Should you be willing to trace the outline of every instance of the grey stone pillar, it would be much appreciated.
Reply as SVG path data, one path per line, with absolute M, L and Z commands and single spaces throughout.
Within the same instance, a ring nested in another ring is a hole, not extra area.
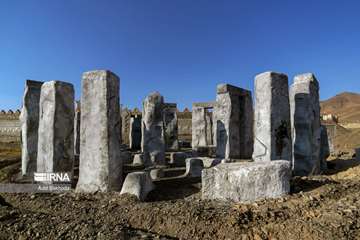
M 217 88 L 216 104 L 214 110 L 214 127 L 216 151 L 216 157 L 228 159 L 248 159 L 252 157 L 253 147 L 253 110 L 251 92 L 228 84 L 220 84 Z
M 178 134 L 178 126 L 177 109 L 177 105 L 174 103 L 165 103 L 163 107 L 163 112 L 164 132 L 166 150 L 176 151 L 179 149 Z
M 81 106 L 80 101 L 75 101 L 75 110 L 74 127 L 74 152 L 75 156 L 79 156 L 80 154 L 80 132 L 81 114 Z
M 255 133 L 253 160 L 258 161 L 286 160 L 291 161 L 292 151 L 290 113 L 288 81 L 288 77 L 284 74 L 272 72 L 266 72 L 255 76 L 255 117 L 254 135 Z
M 327 130 L 326 126 L 322 125 L 321 124 L 320 149 L 320 171 L 323 172 L 327 170 L 327 159 L 330 155 L 329 139 L 328 137 Z
M 58 81 L 52 81 L 43 83 L 41 90 L 39 116 L 38 144 L 37 165 L 37 172 L 72 172 L 74 157 L 74 92 L 73 85 L 69 83 Z
M 164 129 L 162 112 L 163 108 L 164 101 L 163 97 L 158 92 L 154 92 L 147 96 L 143 102 L 142 125 L 142 137 L 141 148 L 144 155 L 144 161 L 146 165 L 161 165 L 165 164 L 165 148 Z
M 20 117 L 21 125 L 22 152 L 22 175 L 32 176 L 36 169 L 38 138 L 39 114 L 39 107 L 41 88 L 43 82 L 28 80 L 26 82 L 24 94 L 23 99 L 23 104 Z
M 214 108 L 215 102 L 211 102 L 207 103 L 194 103 L 192 107 L 192 147 L 194 150 L 199 147 L 205 147 L 214 145 L 213 122 L 213 118 L 211 110 Z
M 121 143 L 124 144 L 129 145 L 129 139 L 130 131 L 129 133 L 130 127 L 131 112 L 129 109 L 125 108 L 121 110 L 121 133 L 122 139 Z
M 292 130 L 293 152 L 292 167 L 294 175 L 305 176 L 315 174 L 319 174 L 321 169 L 320 148 L 321 135 L 320 120 L 319 86 L 318 82 L 313 74 L 309 73 L 296 76 L 295 75 L 294 82 L 291 86 L 290 91 L 291 123 Z
M 129 148 L 133 150 L 136 150 L 141 149 L 141 116 L 137 115 L 136 116 L 132 116 L 130 119 L 129 130 Z
M 119 90 L 120 80 L 114 73 L 104 70 L 85 72 L 82 79 L 81 118 L 80 159 L 79 180 L 75 190 L 81 192 L 110 191 L 120 191 L 122 184 L 122 167 L 123 163 L 120 154 L 120 115 Z

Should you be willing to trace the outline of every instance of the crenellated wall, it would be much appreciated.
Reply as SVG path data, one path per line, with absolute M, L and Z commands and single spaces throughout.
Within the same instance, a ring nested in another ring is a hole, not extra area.
M 19 117 L 20 115 L 20 110 L 12 111 L 14 110 L 9 110 L 7 111 L 3 110 L 1 111 L 0 112 L 0 142 L 20 142 L 20 136 L 21 130 Z
M 20 114 L 20 110 L 7 110 L 9 111 L 2 110 L 0 113 L 0 142 L 20 142 L 21 127 L 19 118 Z M 179 140 L 187 141 L 191 141 L 191 126 L 192 122 L 191 120 L 192 114 L 187 108 L 182 111 L 177 112 L 178 120 L 178 128 Z M 124 136 L 128 136 L 129 132 L 129 126 L 128 122 L 132 115 L 141 115 L 141 111 L 137 108 L 133 109 L 124 108 L 121 113 L 122 119 L 122 135 L 123 143 L 128 144 L 128 138 L 124 138 Z

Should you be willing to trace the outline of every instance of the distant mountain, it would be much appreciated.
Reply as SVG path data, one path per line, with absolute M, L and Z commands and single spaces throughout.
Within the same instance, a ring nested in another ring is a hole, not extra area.
M 339 123 L 353 123 L 360 122 L 360 94 L 348 92 L 343 92 L 327 100 L 321 102 L 321 114 L 333 114 L 339 116 Z

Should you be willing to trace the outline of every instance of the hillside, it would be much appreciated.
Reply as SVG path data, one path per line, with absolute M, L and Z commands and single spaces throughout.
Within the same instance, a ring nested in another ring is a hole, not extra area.
M 327 100 L 321 102 L 321 114 L 334 114 L 338 116 L 340 123 L 353 123 L 360 122 L 360 94 L 347 92 L 344 92 L 333 97 Z
M 345 131 L 340 128 L 338 128 L 338 129 L 335 141 L 334 140 L 334 145 L 335 149 L 340 149 L 346 151 L 351 151 L 355 149 L 356 148 L 360 147 L 360 129 L 350 129 L 345 132 Z
M 329 128 L 336 129 L 333 133 L 335 134 L 335 138 L 333 140 L 333 144 L 335 152 L 342 151 L 348 151 L 352 152 L 355 148 L 360 147 L 360 94 L 347 92 L 343 92 L 327 100 L 321 102 L 321 114 L 333 114 L 338 116 L 339 124 L 342 126 L 327 127 Z

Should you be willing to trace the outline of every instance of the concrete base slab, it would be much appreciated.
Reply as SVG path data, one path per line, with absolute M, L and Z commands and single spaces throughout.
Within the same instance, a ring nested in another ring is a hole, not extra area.
M 120 194 L 128 194 L 135 195 L 140 201 L 144 201 L 145 200 L 148 193 L 154 189 L 154 186 L 151 178 L 149 174 L 149 172 L 132 172 L 134 173 L 129 173 L 125 179 L 123 186 L 121 190 Z
M 187 177 L 201 177 L 202 171 L 204 169 L 204 165 L 202 160 L 198 158 L 189 158 L 187 159 L 186 160 L 186 171 L 184 175 Z
M 176 167 L 185 167 L 186 165 L 186 159 L 190 157 L 192 157 L 192 153 L 184 152 L 173 152 L 171 153 L 170 154 L 170 160 L 169 162 L 171 166 Z
M 193 148 L 193 156 L 201 157 L 205 157 L 214 156 L 216 155 L 216 146 L 198 146 Z
M 133 160 L 133 165 L 144 165 L 144 163 L 143 154 L 135 154 Z
M 279 161 L 263 162 L 233 163 L 222 163 L 214 167 L 208 169 L 204 169 L 202 173 L 202 199 L 209 199 L 228 200 L 238 202 L 251 202 L 262 199 L 279 197 L 286 194 L 290 191 L 290 180 L 291 176 L 290 161 L 278 160 Z

